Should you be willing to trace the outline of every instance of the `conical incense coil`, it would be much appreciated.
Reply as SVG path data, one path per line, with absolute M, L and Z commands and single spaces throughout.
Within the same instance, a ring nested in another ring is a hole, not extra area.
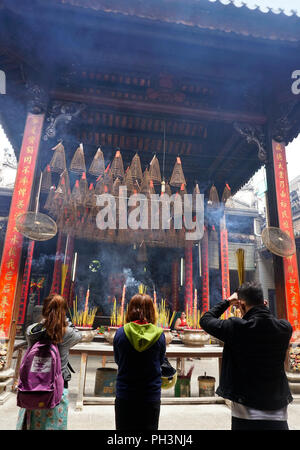
M 83 171 L 82 176 L 79 182 L 79 186 L 81 194 L 82 202 L 84 204 L 86 203 L 88 191 L 88 185 L 86 177 L 86 173 L 84 172 Z
M 221 198 L 222 203 L 224 203 L 224 205 L 231 196 L 231 190 L 228 184 L 226 183 L 222 196 L 222 200 Z
M 113 177 L 110 169 L 108 166 L 107 170 L 104 175 L 104 192 L 107 193 L 111 193 L 113 185 Z
M 146 168 L 144 172 L 142 181 L 140 189 L 141 193 L 147 194 L 148 192 L 150 179 L 148 169 Z
M 49 211 L 50 211 L 53 206 L 54 196 L 55 196 L 56 186 L 55 185 L 51 186 L 51 187 L 45 203 L 44 208 Z
M 161 179 L 161 173 L 158 159 L 157 158 L 155 154 L 150 163 L 149 170 L 149 175 L 154 184 L 160 184 L 162 180 Z
M 41 191 L 44 192 L 49 192 L 52 185 L 52 180 L 50 164 L 48 164 L 45 168 L 42 175 Z
M 64 147 L 61 142 L 57 145 L 51 149 L 55 151 L 53 156 L 49 164 L 52 171 L 55 172 L 59 173 L 63 172 L 66 168 L 66 160 Z
M 123 162 L 120 150 L 117 150 L 114 158 L 111 165 L 111 173 L 113 177 L 113 179 L 120 178 L 122 181 L 124 178 L 124 169 Z
M 71 197 L 72 200 L 75 206 L 81 205 L 82 203 L 82 197 L 80 188 L 79 184 L 79 180 L 77 179 L 74 186 L 72 190 Z
M 125 174 L 125 184 L 127 188 L 128 197 L 131 193 L 133 193 L 134 187 L 132 178 L 131 169 L 132 168 L 128 167 Z
M 94 188 L 95 192 L 96 195 L 100 195 L 104 193 L 104 180 L 103 176 L 100 176 L 96 181 L 95 190 Z
M 70 169 L 72 172 L 79 173 L 86 172 L 86 168 L 84 155 L 83 146 L 84 145 L 80 144 L 75 153 L 73 157 L 70 165 Z
M 96 206 L 96 201 L 95 192 L 94 188 L 93 183 L 91 183 L 88 190 L 86 198 L 86 206 L 92 208 Z
M 171 178 L 169 184 L 172 186 L 180 187 L 182 184 L 186 185 L 186 182 L 183 171 L 180 157 L 176 157 L 176 162 L 174 166 Z
M 112 195 L 118 199 L 119 195 L 119 187 L 121 186 L 121 182 L 120 178 L 116 178 L 116 179 L 113 184 L 112 191 Z
M 89 169 L 88 172 L 89 173 L 93 175 L 98 177 L 104 175 L 105 169 L 105 164 L 104 157 L 103 153 L 99 147 L 96 153 Z
M 60 176 L 60 179 L 59 186 L 63 187 L 65 196 L 68 197 L 69 197 L 71 192 L 70 187 L 70 182 L 68 173 L 67 169 L 65 169 Z
M 212 207 L 218 207 L 220 202 L 219 203 L 219 198 L 217 190 L 215 186 L 213 184 L 210 190 L 208 202 L 208 205 Z
M 141 165 L 140 158 L 137 153 L 136 153 L 133 158 L 130 166 L 131 172 L 132 180 L 136 180 L 140 183 L 143 178 L 143 175 Z

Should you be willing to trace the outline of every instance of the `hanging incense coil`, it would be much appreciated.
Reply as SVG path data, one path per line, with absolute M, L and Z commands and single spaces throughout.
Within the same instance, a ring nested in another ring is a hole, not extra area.
M 104 191 L 104 178 L 103 176 L 99 176 L 96 181 L 96 182 L 94 190 L 96 195 L 101 195 Z
M 130 196 L 134 189 L 134 186 L 132 178 L 131 170 L 130 166 L 129 166 L 126 171 L 125 176 L 125 184 L 127 188 L 128 197 L 129 196 Z
M 124 169 L 122 156 L 120 150 L 117 150 L 114 158 L 111 165 L 111 173 L 113 177 L 113 179 L 120 178 L 122 181 L 124 178 Z
M 222 196 L 222 199 L 221 200 L 224 205 L 231 196 L 231 190 L 228 184 L 226 183 Z
M 86 200 L 85 205 L 90 208 L 94 208 L 96 205 L 95 189 L 94 188 L 93 183 L 91 183 L 88 190 L 86 197 Z
M 81 195 L 82 203 L 85 204 L 87 199 L 88 189 L 88 185 L 86 177 L 86 173 L 84 172 L 83 172 L 79 182 L 79 186 Z
M 186 193 L 187 195 L 187 192 L 185 184 L 182 184 L 180 187 L 179 193 L 181 196 L 182 198 Z
M 79 184 L 79 180 L 77 179 L 74 186 L 72 191 L 71 194 L 71 198 L 75 206 L 81 205 L 82 203 L 82 197 L 80 188 Z
M 213 184 L 212 186 L 209 193 L 208 206 L 213 207 L 219 207 L 220 202 L 219 199 L 218 193 L 216 188 Z
M 154 184 L 160 184 L 162 180 L 161 177 L 161 173 L 158 159 L 157 158 L 155 154 L 150 163 L 149 170 L 149 175 Z
M 55 151 L 49 165 L 50 165 L 51 171 L 59 173 L 63 172 L 66 168 L 66 160 L 64 147 L 61 142 L 51 149 Z
M 65 197 L 67 198 L 69 197 L 71 192 L 70 189 L 70 182 L 68 173 L 67 169 L 65 169 L 60 176 L 59 187 L 62 187 Z
M 75 153 L 72 159 L 70 166 L 70 171 L 77 173 L 82 173 L 82 172 L 86 173 L 85 157 L 84 156 L 83 146 L 84 145 L 80 144 Z
M 132 179 L 134 181 L 138 181 L 139 184 L 142 181 L 143 177 L 143 173 L 142 171 L 140 158 L 137 153 L 136 153 L 133 158 L 130 166 Z
M 143 174 L 143 177 L 140 189 L 141 193 L 142 193 L 146 194 L 148 191 L 150 179 L 148 169 L 146 168 Z
M 107 193 L 111 193 L 113 185 L 113 177 L 110 169 L 108 168 L 104 175 L 104 192 Z
M 42 175 L 41 191 L 44 192 L 49 192 L 52 185 L 52 180 L 50 164 L 48 164 L 45 168 Z
M 121 186 L 121 182 L 120 178 L 116 178 L 116 179 L 113 184 L 112 188 L 112 192 L 111 192 L 113 196 L 117 199 L 118 199 L 119 195 L 119 187 Z
M 177 157 L 176 160 L 171 177 L 169 184 L 172 186 L 179 187 L 183 184 L 186 185 L 186 182 L 183 171 L 180 157 Z
M 99 147 L 94 157 L 88 172 L 89 173 L 93 175 L 98 177 L 104 175 L 105 169 L 105 164 L 103 152 L 101 150 Z
M 56 186 L 54 185 L 50 187 L 49 193 L 46 200 L 44 207 L 46 210 L 50 211 L 53 206 L 54 196 L 55 196 Z

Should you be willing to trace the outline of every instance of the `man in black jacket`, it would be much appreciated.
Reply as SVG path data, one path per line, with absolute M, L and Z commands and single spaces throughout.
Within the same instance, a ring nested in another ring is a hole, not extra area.
M 245 283 L 228 299 L 219 303 L 203 315 L 200 321 L 201 327 L 208 333 L 224 342 L 223 359 L 219 386 L 216 393 L 232 402 L 232 430 L 243 429 L 288 429 L 287 418 L 287 405 L 293 400 L 289 387 L 284 367 L 286 354 L 293 329 L 291 325 L 287 320 L 277 319 L 273 316 L 265 303 L 261 286 L 254 283 Z M 226 320 L 218 319 L 230 306 L 236 306 L 241 310 L 242 318 L 232 317 Z

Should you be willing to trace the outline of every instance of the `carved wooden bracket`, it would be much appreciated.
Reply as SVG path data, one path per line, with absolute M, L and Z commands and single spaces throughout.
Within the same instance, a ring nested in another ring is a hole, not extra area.
M 67 124 L 75 117 L 79 115 L 81 111 L 82 111 L 86 108 L 85 104 L 55 102 L 52 105 L 46 120 L 50 124 L 46 128 L 43 138 L 46 141 L 55 137 L 57 132 L 58 125 L 63 124 Z
M 299 100 L 295 98 L 279 105 L 276 109 L 278 112 L 277 116 L 274 119 L 272 125 L 272 137 L 275 141 L 279 142 L 283 142 L 287 145 L 290 140 L 289 137 L 289 133 L 294 125 L 291 115 L 293 111 L 295 106 L 299 103 Z
M 246 139 L 247 143 L 251 143 L 253 142 L 257 145 L 258 149 L 258 157 L 260 161 L 265 162 L 267 161 L 266 141 L 266 137 L 264 132 L 261 126 L 254 125 L 234 122 L 233 126 L 240 135 Z
M 29 112 L 33 114 L 41 114 L 46 112 L 48 103 L 48 92 L 40 85 L 36 83 L 30 81 L 26 84 L 26 88 L 27 102 L 28 102 L 27 107 Z

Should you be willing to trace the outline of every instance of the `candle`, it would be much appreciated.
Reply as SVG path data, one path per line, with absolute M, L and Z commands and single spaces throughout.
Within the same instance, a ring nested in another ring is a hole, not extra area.
M 124 283 L 122 295 L 121 306 L 121 322 L 122 320 L 121 326 L 123 323 L 123 318 L 124 310 L 125 294 L 126 290 L 126 286 Z

